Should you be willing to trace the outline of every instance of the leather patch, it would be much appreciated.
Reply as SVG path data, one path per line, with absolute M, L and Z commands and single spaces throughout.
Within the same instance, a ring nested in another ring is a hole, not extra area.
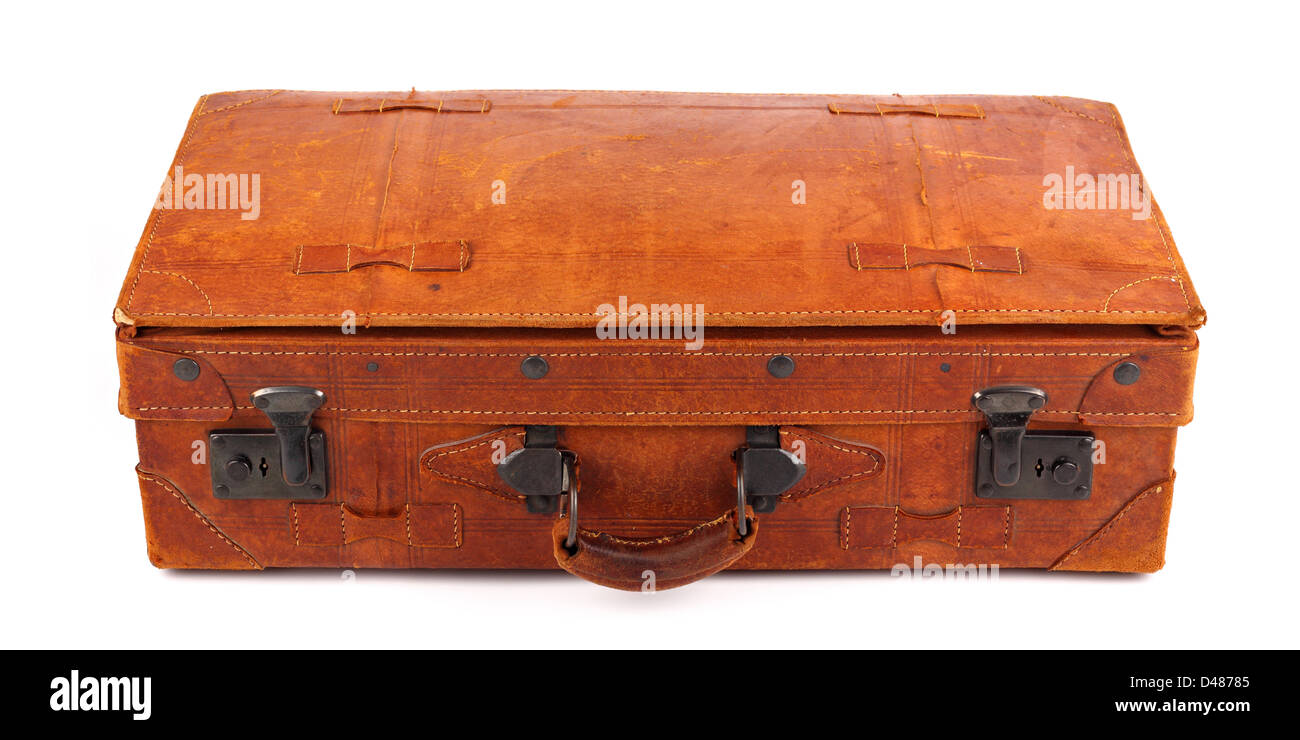
M 1109 572 L 1154 572 L 1163 567 L 1168 523 L 1171 506 L 1173 477 L 1144 490 L 1131 499 L 1101 528 L 1056 561 L 1049 570 Z
M 497 473 L 496 465 L 511 453 L 523 447 L 525 431 L 520 425 L 504 428 L 478 436 L 429 448 L 421 456 L 419 466 L 421 472 L 446 481 L 477 488 L 500 498 L 511 501 L 524 501 L 524 496 L 505 484 Z
M 933 515 L 912 514 L 897 507 L 853 506 L 843 508 L 841 515 L 841 549 L 896 549 L 901 545 L 919 541 L 935 541 L 957 548 L 979 548 L 1006 549 L 1008 545 L 1012 515 L 1010 506 L 960 506 L 946 513 Z
M 260 570 L 264 567 L 246 550 L 223 532 L 205 514 L 198 510 L 178 487 L 162 476 L 137 467 L 143 504 L 146 536 L 150 561 L 158 568 L 190 568 L 248 570 Z
M 382 515 L 360 514 L 344 504 L 309 504 L 291 503 L 289 512 L 296 546 L 342 546 L 369 539 L 384 539 L 411 547 L 432 548 L 458 548 L 462 543 L 461 513 L 458 504 L 408 504 L 398 511 Z
M 927 248 L 895 243 L 854 243 L 848 245 L 848 258 L 851 266 L 857 270 L 896 269 L 906 270 L 925 265 L 947 265 L 975 272 L 998 272 L 1024 274 L 1023 261 L 1018 247 L 975 245 L 947 249 Z
M 979 119 L 986 118 L 983 109 L 978 104 L 954 104 L 950 103 L 930 104 L 852 103 L 828 103 L 828 110 L 834 114 L 876 115 L 880 116 L 904 114 L 911 114 L 935 117 L 975 118 Z
M 821 492 L 834 486 L 873 478 L 883 472 L 885 462 L 884 453 L 876 448 L 827 436 L 802 427 L 783 427 L 780 431 L 782 448 L 800 457 L 807 466 L 807 474 L 793 487 L 779 497 L 785 501 L 797 501 Z
M 1079 422 L 1085 424 L 1102 424 L 1110 426 L 1159 425 L 1175 426 L 1189 423 L 1192 418 L 1192 389 L 1198 350 L 1194 348 L 1172 352 L 1137 354 L 1115 360 L 1093 376 L 1079 404 Z M 1123 385 L 1114 378 L 1115 367 L 1128 361 L 1138 366 L 1140 375 L 1135 383 Z
M 352 98 L 339 98 L 334 101 L 332 108 L 333 114 L 381 112 L 406 109 L 425 110 L 438 113 L 462 112 L 467 113 L 488 113 L 491 109 L 491 102 L 483 98 L 445 98 L 414 92 L 403 96 L 388 97 L 372 95 Z
M 429 241 L 380 247 L 363 245 L 347 244 L 302 245 L 297 248 L 293 273 L 301 275 L 343 273 L 359 268 L 380 265 L 394 266 L 414 272 L 423 271 L 464 271 L 469 264 L 470 252 L 468 243 L 462 240 L 450 241 Z
M 119 411 L 131 419 L 153 419 L 211 421 L 224 421 L 230 418 L 234 409 L 231 394 L 223 378 L 200 354 L 169 352 L 146 348 L 130 342 L 118 341 L 116 345 L 121 381 L 119 396 Z M 198 375 L 188 382 L 179 378 L 174 370 L 177 360 L 192 361 L 198 369 Z

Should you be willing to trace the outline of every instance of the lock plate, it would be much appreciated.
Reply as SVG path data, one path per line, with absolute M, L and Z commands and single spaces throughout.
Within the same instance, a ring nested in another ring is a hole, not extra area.
M 276 433 L 261 431 L 220 431 L 209 433 L 209 454 L 213 495 L 219 499 L 239 499 L 320 500 L 327 496 L 326 451 L 324 433 L 313 430 L 308 436 L 310 472 L 304 485 L 292 486 L 285 482 L 281 465 L 281 445 Z
M 1069 432 L 1037 432 L 1025 434 L 1020 446 L 1019 480 L 1011 485 L 999 485 L 995 479 L 993 464 L 993 438 L 986 429 L 979 434 L 976 485 L 976 494 L 979 498 L 1008 499 L 1084 500 L 1090 498 L 1093 473 L 1092 452 L 1094 437 L 1091 433 Z

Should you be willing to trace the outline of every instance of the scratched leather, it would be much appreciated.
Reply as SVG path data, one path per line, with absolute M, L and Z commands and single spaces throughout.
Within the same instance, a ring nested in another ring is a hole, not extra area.
M 595 307 L 619 297 L 703 304 L 717 324 L 771 326 L 934 324 L 945 309 L 971 324 L 1202 324 L 1205 315 L 1158 206 L 1142 221 L 1127 210 L 1049 210 L 1043 207 L 1044 176 L 1067 172 L 1126 176 L 1139 173 L 1119 114 L 1110 104 L 1072 98 L 980 96 L 745 95 L 567 91 L 344 94 L 264 90 L 203 95 L 194 109 L 169 172 L 259 174 L 263 185 L 259 219 L 245 222 L 232 210 L 156 210 L 150 215 L 117 304 L 118 322 L 140 326 L 334 326 L 344 310 L 371 326 L 594 326 Z M 295 269 L 301 254 L 349 245 L 373 258 L 347 259 L 319 273 Z M 456 254 L 432 262 L 418 255 L 422 245 L 456 245 Z M 889 248 L 895 256 L 881 267 L 853 244 Z M 803 182 L 807 202 L 793 203 L 794 181 Z M 496 182 L 504 186 L 505 204 L 492 202 Z M 231 264 L 239 264 L 240 280 L 229 279 Z

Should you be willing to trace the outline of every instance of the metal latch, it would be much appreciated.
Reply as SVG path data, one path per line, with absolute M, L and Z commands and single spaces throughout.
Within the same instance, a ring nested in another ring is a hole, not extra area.
M 504 482 L 524 495 L 527 509 L 530 513 L 554 513 L 561 494 L 569 492 L 575 476 L 576 457 L 572 452 L 558 449 L 558 429 L 554 426 L 532 425 L 525 427 L 524 447 L 512 453 L 496 466 L 498 474 Z
M 1042 389 L 1026 386 L 998 386 L 975 392 L 971 401 L 986 417 L 989 429 L 980 431 L 976 475 L 976 496 L 983 498 L 1078 500 L 1090 497 L 1092 483 L 1092 449 L 1095 436 L 1089 432 L 1056 431 L 1027 433 L 1026 427 L 1033 413 L 1047 404 L 1047 395 Z
M 321 499 L 327 495 L 324 434 L 311 430 L 310 423 L 314 411 L 324 402 L 324 393 L 311 387 L 278 386 L 259 389 L 249 396 L 253 405 L 264 412 L 274 428 L 273 432 L 232 430 L 211 432 L 209 442 L 212 453 L 211 475 L 215 497 L 221 499 Z
M 746 445 L 733 453 L 737 468 L 737 489 L 738 505 L 742 510 L 747 503 L 757 513 L 767 513 L 775 510 L 780 495 L 795 485 L 806 474 L 806 466 L 797 456 L 781 448 L 778 426 L 747 426 L 746 431 Z M 737 523 L 743 523 L 744 517 L 739 515 Z

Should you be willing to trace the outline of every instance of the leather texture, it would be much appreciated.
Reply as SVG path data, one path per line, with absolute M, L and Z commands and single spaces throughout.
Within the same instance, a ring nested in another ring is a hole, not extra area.
M 1163 565 L 1177 427 L 1191 422 L 1198 328 L 1206 318 L 1157 207 L 1145 221 L 1125 211 L 1051 211 L 1042 207 L 1043 174 L 1051 172 L 1137 173 L 1119 116 L 1107 103 L 1048 97 L 737 95 L 596 92 L 308 93 L 269 90 L 204 96 L 194 111 L 171 171 L 261 174 L 264 199 L 256 221 L 213 209 L 156 209 L 146 226 L 115 309 L 120 412 L 135 421 L 149 558 L 159 568 L 258 569 L 273 567 L 562 569 L 614 589 L 673 588 L 725 569 L 884 569 L 914 561 L 1087 571 L 1155 571 Z M 976 446 L 986 420 L 971 404 L 972 392 L 998 385 L 1036 385 L 1050 400 L 1032 415 L 1029 431 L 1087 430 L 1103 444 L 1088 499 L 1005 500 L 975 496 Z M 324 435 L 329 489 L 321 500 L 236 500 L 213 495 L 210 432 L 271 429 L 249 394 L 276 385 L 309 386 L 325 394 L 311 427 Z M 533 512 L 496 471 L 500 460 L 523 447 L 529 425 L 557 426 L 559 446 L 578 461 L 578 546 L 566 548 L 567 518 Z M 750 425 L 778 425 L 780 447 L 806 464 L 806 474 L 742 537 L 736 527 L 736 453 Z M 603 340 L 593 332 L 598 306 L 621 298 L 705 305 L 705 345 L 691 350 L 677 339 Z M 531 379 L 520 368 L 534 355 L 546 359 L 547 373 Z M 778 378 L 767 369 L 773 356 L 789 357 L 794 372 Z M 805 205 L 790 200 L 794 179 L 808 188 Z M 957 333 L 939 331 L 951 309 Z
M 259 174 L 263 201 L 255 222 L 218 208 L 157 209 L 145 228 L 115 309 L 119 323 L 141 326 L 336 326 L 346 310 L 365 326 L 595 326 L 595 308 L 618 297 L 704 305 L 715 324 L 736 326 L 933 325 L 947 309 L 970 324 L 1201 324 L 1205 316 L 1158 206 L 1143 220 L 1129 210 L 1048 210 L 1043 203 L 1047 174 L 1140 175 L 1118 112 L 1109 104 L 1071 98 L 977 96 L 740 95 L 631 92 L 514 91 L 324 93 L 266 90 L 212 94 L 199 99 L 169 175 Z M 328 269 L 302 270 L 319 259 Z

